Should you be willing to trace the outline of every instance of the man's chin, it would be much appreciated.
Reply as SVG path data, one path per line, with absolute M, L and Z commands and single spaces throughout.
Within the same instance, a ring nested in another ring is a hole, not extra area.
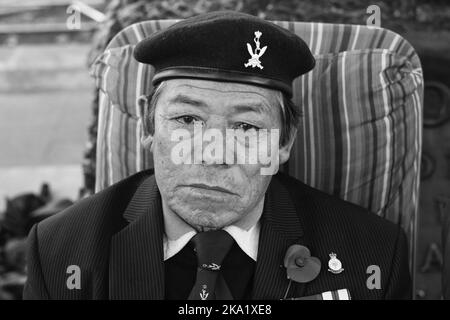
M 200 210 L 196 208 L 191 207 L 191 210 L 186 210 L 187 206 L 182 211 L 177 214 L 187 223 L 193 227 L 198 231 L 205 231 L 216 230 L 221 229 L 236 222 L 239 218 L 235 215 L 230 213 L 230 211 L 222 211 L 222 210 L 213 212 L 209 210 Z

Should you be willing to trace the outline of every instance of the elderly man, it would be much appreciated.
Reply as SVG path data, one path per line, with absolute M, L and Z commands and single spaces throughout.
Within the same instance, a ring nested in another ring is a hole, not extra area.
M 23 297 L 30 299 L 291 299 L 394 299 L 411 297 L 406 237 L 399 227 L 357 206 L 321 192 L 277 171 L 278 165 L 287 162 L 296 134 L 299 110 L 291 101 L 293 79 L 313 69 L 315 61 L 305 42 L 289 31 L 256 17 L 234 12 L 217 12 L 186 19 L 139 42 L 133 55 L 139 62 L 153 65 L 155 72 L 153 79 L 154 91 L 139 100 L 144 131 L 142 142 L 153 153 L 154 169 L 138 173 L 76 204 L 70 208 L 34 226 L 29 236 L 28 278 Z M 269 161 L 261 161 L 266 153 L 270 154 Z

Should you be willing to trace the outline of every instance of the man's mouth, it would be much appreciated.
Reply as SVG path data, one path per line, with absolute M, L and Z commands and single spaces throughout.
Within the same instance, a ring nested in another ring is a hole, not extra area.
M 226 193 L 234 195 L 236 195 L 237 194 L 229 190 L 219 186 L 212 186 L 200 183 L 198 183 L 194 184 L 184 185 L 184 186 L 196 188 L 208 190 L 211 190 Z

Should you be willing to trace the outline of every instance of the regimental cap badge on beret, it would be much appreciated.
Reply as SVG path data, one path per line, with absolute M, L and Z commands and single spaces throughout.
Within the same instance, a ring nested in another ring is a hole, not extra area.
M 260 48 L 260 41 L 259 41 L 262 34 L 259 30 L 254 33 L 255 35 L 254 42 L 256 46 L 254 53 L 252 47 L 248 42 L 247 45 L 247 49 L 251 57 L 244 65 L 246 68 L 251 66 L 253 68 L 257 67 L 261 69 L 263 69 L 263 65 L 262 67 L 261 62 L 259 59 L 265 52 L 267 48 L 267 45 L 262 48 Z
M 134 49 L 134 57 L 139 62 L 152 65 L 154 69 L 154 75 L 152 81 L 154 85 L 164 80 L 178 78 L 190 78 L 217 81 L 236 82 L 261 86 L 282 91 L 292 96 L 292 83 L 295 78 L 312 70 L 316 62 L 306 43 L 296 34 L 278 25 L 251 15 L 233 11 L 218 11 L 199 15 L 178 22 L 165 29 L 153 33 L 148 37 L 139 42 Z

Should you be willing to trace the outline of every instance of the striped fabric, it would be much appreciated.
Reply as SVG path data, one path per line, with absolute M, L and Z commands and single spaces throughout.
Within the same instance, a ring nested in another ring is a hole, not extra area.
M 354 25 L 290 22 L 275 22 L 301 36 L 310 47 L 317 60 L 316 69 L 294 81 L 294 102 L 302 108 L 302 122 L 287 170 L 289 174 L 314 187 L 366 208 L 403 226 L 410 236 L 410 248 L 414 248 L 415 231 L 418 197 L 421 142 L 423 87 L 423 78 L 419 58 L 409 43 L 398 35 L 385 29 Z M 152 33 L 173 24 L 176 20 L 162 20 L 137 23 L 126 28 L 113 39 L 104 53 L 93 66 L 92 73 L 100 90 L 100 111 L 98 133 L 96 189 L 100 190 L 140 170 L 152 167 L 151 155 L 141 148 L 139 140 L 141 128 L 137 114 L 136 98 L 150 91 L 153 70 L 150 66 L 137 63 L 132 57 L 134 45 Z
M 288 300 L 351 300 L 351 297 L 348 289 L 338 289 L 340 290 L 328 291 L 322 293 L 304 297 L 294 298 Z
M 323 292 L 321 295 L 323 301 L 324 300 L 350 300 L 350 296 L 348 290 L 346 289 L 339 289 L 341 290 Z

